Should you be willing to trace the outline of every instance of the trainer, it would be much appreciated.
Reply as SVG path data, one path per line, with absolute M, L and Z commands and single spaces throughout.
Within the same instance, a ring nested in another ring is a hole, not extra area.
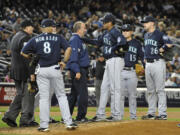
M 69 103 L 71 115 L 73 113 L 74 107 L 77 100 L 78 107 L 78 111 L 76 119 L 77 122 L 84 122 L 88 121 L 86 117 L 85 117 L 87 113 L 88 99 L 87 80 L 88 73 L 88 69 L 90 61 L 86 47 L 86 46 L 81 39 L 81 37 L 83 37 L 86 32 L 86 28 L 84 23 L 80 21 L 79 21 L 74 24 L 73 29 L 74 33 L 70 40 L 70 45 L 72 49 L 72 51 L 70 59 L 68 63 L 70 65 L 68 65 L 71 72 L 72 83 L 71 94 L 69 98 Z

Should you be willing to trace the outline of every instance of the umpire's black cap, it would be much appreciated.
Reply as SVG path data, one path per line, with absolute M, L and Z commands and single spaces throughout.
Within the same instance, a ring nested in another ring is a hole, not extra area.
M 124 31 L 134 31 L 134 26 L 130 24 L 125 24 L 121 26 L 121 30 Z
M 105 14 L 102 21 L 104 22 L 102 23 L 105 23 L 112 22 L 114 25 L 115 21 L 115 16 L 113 14 L 109 13 Z
M 141 22 L 142 23 L 152 22 L 156 22 L 156 19 L 151 16 L 145 16 Z
M 50 19 L 43 19 L 41 23 L 41 27 L 43 28 L 48 27 L 56 27 L 56 23 L 52 20 Z
M 33 24 L 31 20 L 26 20 L 28 19 L 24 20 L 21 22 L 21 27 L 24 28 L 30 26 L 34 27 L 33 26 Z

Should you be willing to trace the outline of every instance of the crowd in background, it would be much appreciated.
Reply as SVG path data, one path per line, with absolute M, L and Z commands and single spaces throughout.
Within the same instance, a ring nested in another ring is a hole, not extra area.
M 20 30 L 20 24 L 24 18 L 28 18 L 32 20 L 35 27 L 34 31 L 34 35 L 39 34 L 40 32 L 40 23 L 42 19 L 47 18 L 54 19 L 57 24 L 57 33 L 63 35 L 68 41 L 71 36 L 73 23 L 80 19 L 85 22 L 88 30 L 86 36 L 92 38 L 97 38 L 99 34 L 103 32 L 101 18 L 106 12 L 112 12 L 117 18 L 117 27 L 120 27 L 124 23 L 129 23 L 134 24 L 136 28 L 134 34 L 136 38 L 143 42 L 142 38 L 144 31 L 142 26 L 139 22 L 141 21 L 143 17 L 147 15 L 151 15 L 155 17 L 158 21 L 157 25 L 161 31 L 165 32 L 169 36 L 180 40 L 180 24 L 179 20 L 180 16 L 179 14 L 180 8 L 180 1 L 176 0 L 158 0 L 158 2 L 155 0 L 135 0 L 131 1 L 121 0 L 68 0 L 64 1 L 60 0 L 31 0 L 27 1 L 19 0 L 4 0 L 0 2 L 0 60 L 11 62 L 10 51 L 10 42 L 12 37 L 16 32 Z M 173 61 L 167 62 L 167 69 L 166 86 L 171 86 L 180 87 L 180 49 L 177 49 L 174 55 Z M 11 82 L 13 81 L 9 78 L 8 66 L 0 63 L 0 81 Z M 97 54 L 101 51 L 89 45 L 89 54 L 91 58 L 93 64 L 96 60 Z M 93 77 L 90 72 L 89 83 L 93 83 Z M 143 84 L 145 84 L 145 79 L 142 77 Z M 68 71 L 66 74 L 68 77 Z

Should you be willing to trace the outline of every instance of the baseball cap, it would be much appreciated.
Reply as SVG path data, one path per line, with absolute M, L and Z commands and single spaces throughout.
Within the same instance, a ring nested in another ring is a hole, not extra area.
M 29 20 L 23 20 L 21 24 L 21 27 L 24 28 L 28 26 L 33 26 L 33 23 Z
M 133 25 L 129 24 L 125 24 L 121 26 L 122 31 L 134 31 L 134 29 Z
M 115 21 L 115 16 L 113 14 L 109 13 L 108 13 L 106 14 L 105 14 L 102 20 L 104 24 L 105 23 L 111 22 L 114 23 Z
M 154 22 L 157 20 L 151 16 L 145 16 L 141 22 L 141 23 Z
M 99 53 L 98 56 L 99 57 L 103 57 L 103 53 Z
M 43 19 L 41 23 L 41 27 L 45 28 L 46 27 L 56 27 L 56 24 L 53 20 L 49 19 Z

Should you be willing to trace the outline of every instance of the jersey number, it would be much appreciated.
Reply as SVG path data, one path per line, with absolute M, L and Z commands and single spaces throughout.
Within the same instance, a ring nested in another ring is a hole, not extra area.
M 109 47 L 105 47 L 104 50 L 105 52 L 103 53 L 107 54 L 111 54 L 111 49 L 113 49 Z
M 51 53 L 50 43 L 48 42 L 44 42 L 44 50 L 43 48 L 44 53 L 48 54 Z
M 158 49 L 156 48 L 151 48 L 151 55 L 156 54 L 158 54 Z
M 135 62 L 136 60 L 136 55 L 130 54 L 130 60 L 131 62 Z

